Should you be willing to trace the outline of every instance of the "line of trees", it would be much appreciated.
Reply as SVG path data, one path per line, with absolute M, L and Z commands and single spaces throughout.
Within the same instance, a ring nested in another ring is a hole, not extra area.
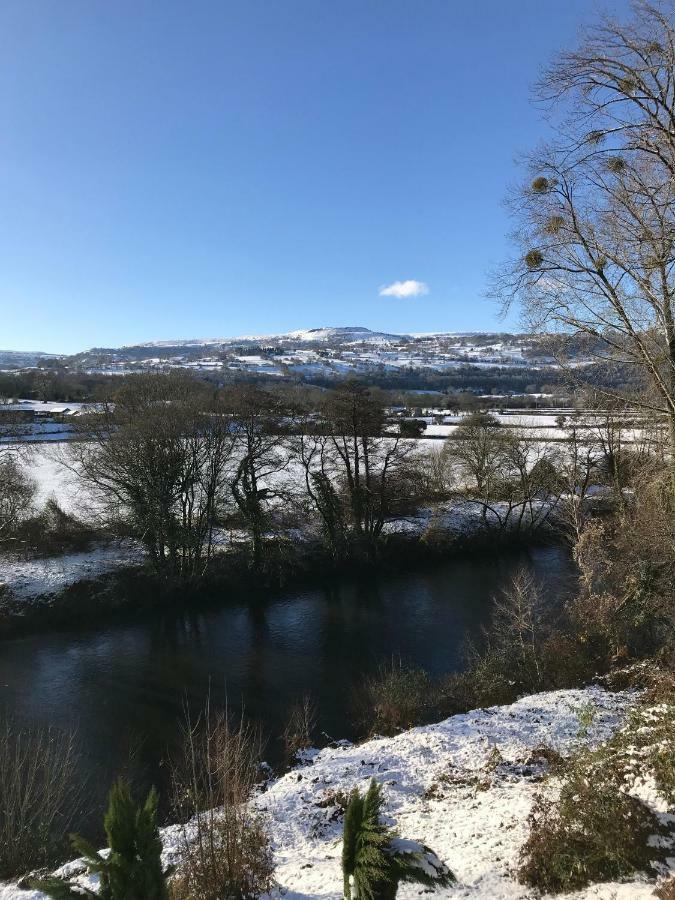
M 82 439 L 72 444 L 69 463 L 94 491 L 105 523 L 141 539 L 157 572 L 168 577 L 200 577 L 207 571 L 217 544 L 227 530 L 247 532 L 252 569 L 264 570 L 272 533 L 292 518 L 299 525 L 311 515 L 319 520 L 330 551 L 336 559 L 353 551 L 374 555 L 385 523 L 410 487 L 403 476 L 403 467 L 414 445 L 383 433 L 384 411 L 381 403 L 369 389 L 352 382 L 329 394 L 318 409 L 301 395 L 280 395 L 250 383 L 214 391 L 198 381 L 176 375 L 146 376 L 129 380 L 112 403 L 78 421 Z M 300 491 L 297 472 L 301 470 L 307 491 Z
M 350 558 L 375 560 L 406 519 L 416 520 L 407 530 L 430 537 L 440 550 L 450 532 L 444 523 L 451 508 L 455 524 L 464 514 L 473 532 L 489 529 L 490 541 L 514 535 L 526 538 L 553 524 L 574 540 L 582 532 L 593 486 L 603 484 L 616 506 L 624 506 L 637 480 L 667 468 L 668 434 L 663 418 L 631 415 L 625 403 L 608 406 L 603 394 L 586 395 L 587 412 L 561 418 L 555 441 L 500 422 L 484 411 L 465 415 L 446 441 L 425 443 L 401 434 L 399 421 L 387 420 L 383 396 L 360 382 L 347 382 L 331 392 L 272 391 L 250 382 L 219 388 L 182 374 L 143 375 L 124 380 L 113 401 L 76 420 L 80 434 L 67 449 L 67 464 L 84 480 L 95 516 L 81 521 L 63 512 L 54 499 L 42 514 L 31 506 L 36 489 L 29 475 L 30 447 L 0 445 L 0 540 L 5 547 L 44 550 L 75 548 L 106 533 L 133 537 L 143 544 L 156 574 L 169 580 L 202 579 L 226 545 L 247 556 L 249 568 L 268 577 L 281 576 L 299 559 L 300 544 L 337 562 Z
M 89 484 L 105 527 L 142 541 L 157 574 L 170 579 L 197 579 L 205 575 L 223 542 L 245 546 L 251 570 L 268 573 L 300 538 L 318 539 L 334 562 L 351 557 L 374 560 L 387 538 L 389 521 L 419 516 L 421 506 L 478 508 L 481 525 L 495 535 L 530 535 L 554 520 L 572 535 L 580 531 L 589 487 L 600 482 L 611 485 L 620 504 L 636 471 L 659 460 L 650 446 L 627 443 L 620 410 L 574 419 L 566 438 L 552 443 L 532 439 L 525 431 L 503 427 L 491 414 L 467 414 L 450 439 L 429 449 L 400 435 L 386 420 L 381 396 L 359 382 L 349 382 L 322 396 L 272 392 L 250 383 L 215 390 L 194 379 L 178 375 L 140 375 L 126 382 L 113 402 L 78 421 L 82 439 L 71 443 L 69 465 Z

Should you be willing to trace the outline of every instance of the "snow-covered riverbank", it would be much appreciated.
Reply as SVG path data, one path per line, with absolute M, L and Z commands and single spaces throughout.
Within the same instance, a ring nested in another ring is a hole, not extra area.
M 90 549 L 51 556 L 36 555 L 32 557 L 9 553 L 0 556 L 0 587 L 6 591 L 8 599 L 20 603 L 44 599 L 50 601 L 71 585 L 147 563 L 148 556 L 141 544 L 131 540 L 112 539 L 97 541 Z M 486 529 L 492 529 L 496 543 L 502 535 L 517 532 L 520 508 L 508 508 L 506 504 L 495 503 L 486 512 L 480 503 L 467 501 L 459 503 L 448 502 L 420 508 L 414 515 L 386 522 L 382 535 L 411 546 L 424 544 L 430 553 L 434 548 L 440 551 L 462 546 L 485 535 Z M 224 531 L 217 536 L 216 554 L 226 553 L 235 546 L 240 548 L 246 540 L 245 533 Z M 530 517 L 545 529 L 547 511 L 543 502 L 536 502 L 524 512 L 523 536 Z M 318 537 L 309 530 L 295 529 L 296 548 L 319 548 Z
M 55 555 L 6 551 L 0 555 L 0 595 L 5 599 L 5 616 L 11 607 L 11 615 L 27 615 L 30 606 L 58 606 L 59 594 L 79 582 L 90 581 L 147 563 L 147 553 L 138 542 L 106 538 L 100 503 L 92 487 L 78 477 L 73 469 L 65 446 L 34 448 L 24 460 L 36 488 L 34 511 L 42 510 L 48 501 L 55 501 L 62 510 L 98 532 L 101 538 L 87 548 Z M 383 537 L 395 543 L 394 555 L 402 548 L 418 554 L 451 551 L 485 538 L 486 529 L 493 529 L 488 540 L 497 542 L 502 535 L 516 532 L 525 537 L 531 522 L 533 532 L 554 521 L 555 506 L 544 500 L 538 500 L 519 506 L 496 501 L 489 508 L 476 501 L 455 501 L 425 505 L 410 515 L 385 522 Z M 306 522 L 294 530 L 294 546 L 306 556 L 313 552 L 320 555 L 320 538 L 314 525 Z M 215 536 L 215 554 L 223 554 L 233 549 L 240 551 L 247 541 L 246 533 L 222 529 Z M 286 479 L 285 487 L 299 495 L 303 492 L 303 481 L 298 467 L 290 466 L 277 476 Z
M 147 557 L 142 547 L 135 542 L 127 540 L 100 541 L 88 550 L 51 556 L 36 556 L 31 558 L 8 554 L 0 559 L 0 585 L 6 589 L 10 598 L 16 601 L 28 601 L 40 597 L 54 596 L 69 586 L 78 582 L 95 578 L 133 566 L 142 565 Z
M 274 847 L 278 892 L 290 900 L 313 898 L 340 900 L 341 810 L 332 798 L 357 786 L 364 788 L 372 776 L 384 786 L 387 816 L 403 837 L 421 839 L 433 848 L 458 876 L 458 883 L 433 895 L 442 898 L 475 898 L 481 900 L 524 900 L 536 894 L 518 883 L 514 872 L 521 846 L 527 837 L 527 819 L 544 765 L 536 750 L 544 744 L 566 754 L 588 740 L 594 744 L 607 738 L 622 723 L 634 697 L 628 693 L 610 693 L 594 686 L 581 690 L 556 691 L 524 698 L 511 705 L 469 712 L 437 724 L 414 729 L 392 738 L 373 739 L 363 744 L 324 749 L 307 766 L 288 772 L 252 802 L 267 818 Z M 577 899 L 638 900 L 653 896 L 654 883 L 639 875 L 627 882 L 593 886 L 569 896 Z M 176 826 L 163 830 L 166 862 L 176 862 L 179 832 Z M 0 900 L 42 900 L 40 893 L 0 886 Z M 593 706 L 593 723 L 585 733 L 580 725 L 580 716 Z M 418 896 L 418 886 L 402 886 L 400 900 Z
M 148 559 L 141 545 L 135 542 L 111 539 L 98 541 L 88 549 L 51 556 L 6 552 L 0 555 L 0 586 L 15 605 L 43 599 L 50 604 L 59 593 L 77 582 L 94 579 L 134 566 L 142 566 Z M 481 532 L 488 523 L 498 530 L 504 528 L 505 505 L 497 503 L 483 515 L 482 504 L 470 502 L 450 502 L 422 507 L 412 515 L 386 523 L 383 535 L 413 543 L 424 541 L 436 546 L 449 546 Z M 34 448 L 23 460 L 36 487 L 34 509 L 39 512 L 49 500 L 54 500 L 63 511 L 94 527 L 100 526 L 100 501 L 91 487 L 76 475 L 70 465 L 67 445 Z M 246 540 L 245 534 L 223 530 L 217 537 L 217 551 L 221 553 Z M 292 490 L 300 493 L 303 483 L 299 468 L 291 466 L 279 476 L 287 479 Z M 309 546 L 316 537 L 309 528 L 297 531 L 298 545 Z M 545 517 L 543 502 L 536 502 L 525 512 L 541 522 Z M 514 526 L 519 517 L 519 510 L 513 509 L 510 514 L 510 525 Z

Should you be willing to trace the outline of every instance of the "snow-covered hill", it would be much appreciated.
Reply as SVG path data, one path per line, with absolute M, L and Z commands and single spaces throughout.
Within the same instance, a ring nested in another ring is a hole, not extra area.
M 379 344 L 384 343 L 395 343 L 406 342 L 410 339 L 408 335 L 399 335 L 388 333 L 376 332 L 364 327 L 356 326 L 352 327 L 329 327 L 308 329 L 290 332 L 285 336 L 289 339 L 297 339 L 307 342 L 356 343 L 362 342 Z
M 33 367 L 37 365 L 41 362 L 48 359 L 55 359 L 60 357 L 55 355 L 37 351 L 20 351 L 0 350 L 0 370 L 14 370 L 24 368 Z
M 161 371 L 178 368 L 231 375 L 293 376 L 309 379 L 343 378 L 348 375 L 386 377 L 416 374 L 426 378 L 432 374 L 448 375 L 469 367 L 474 374 L 480 370 L 490 370 L 495 377 L 507 377 L 511 374 L 537 373 L 531 382 L 545 384 L 550 374 L 554 382 L 560 375 L 560 368 L 548 346 L 548 337 L 539 335 L 477 332 L 471 333 L 420 333 L 398 334 L 355 326 L 330 327 L 326 326 L 277 334 L 251 335 L 228 338 L 185 339 L 153 341 L 113 348 L 99 347 L 59 358 L 61 365 L 71 371 L 92 374 L 123 374 L 142 371 Z M 578 341 L 571 354 L 574 366 L 584 366 L 594 361 L 589 348 Z M 34 364 L 38 355 L 27 355 L 25 365 Z
M 366 374 L 373 371 L 394 373 L 404 370 L 447 372 L 469 365 L 475 368 L 527 369 L 540 370 L 557 368 L 555 361 L 546 350 L 540 338 L 532 335 L 475 333 L 397 334 L 372 330 L 359 326 L 306 328 L 282 334 L 150 342 L 118 348 L 95 348 L 63 360 L 69 367 L 87 372 L 110 373 L 178 368 L 284 377 L 291 374 L 303 376 L 343 377 L 347 374 Z
M 283 333 L 251 335 L 243 335 L 226 338 L 182 339 L 144 342 L 134 345 L 123 346 L 120 350 L 136 350 L 140 348 L 163 348 L 226 347 L 252 343 L 279 344 L 300 342 L 309 343 L 313 342 L 338 344 L 363 342 L 372 343 L 396 343 L 409 340 L 411 336 L 376 331 L 360 326 L 326 327 L 303 329 Z

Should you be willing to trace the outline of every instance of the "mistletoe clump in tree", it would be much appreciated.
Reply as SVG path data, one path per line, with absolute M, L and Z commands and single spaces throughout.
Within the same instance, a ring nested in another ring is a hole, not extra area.
M 137 808 L 134 803 L 129 786 L 124 780 L 118 780 L 110 791 L 104 825 L 110 849 L 109 855 L 103 857 L 86 839 L 76 835 L 72 838 L 73 847 L 84 859 L 89 870 L 100 877 L 100 890 L 96 893 L 78 884 L 72 884 L 56 878 L 36 882 L 31 886 L 45 893 L 54 900 L 79 900 L 83 897 L 95 898 L 95 900 L 167 900 L 168 896 L 165 877 L 162 870 L 161 855 L 162 846 L 157 825 L 157 812 L 158 796 L 154 788 L 149 794 L 143 807 Z
M 517 302 L 528 325 L 534 330 L 556 336 L 555 349 L 573 381 L 598 389 L 605 400 L 623 403 L 669 423 L 672 494 L 675 499 L 675 73 L 675 21 L 673 0 L 632 0 L 632 13 L 624 22 L 605 17 L 587 31 L 576 49 L 561 54 L 544 74 L 536 88 L 536 98 L 550 108 L 553 127 L 550 139 L 525 157 L 523 182 L 508 198 L 515 225 L 513 258 L 495 276 L 493 290 L 507 308 Z M 615 386 L 595 384 L 598 368 L 572 365 L 579 353 L 594 356 L 602 370 L 622 375 Z
M 344 879 L 344 900 L 359 898 L 366 900 L 395 900 L 400 882 L 414 882 L 430 888 L 448 886 L 456 881 L 454 875 L 432 850 L 419 842 L 401 839 L 380 820 L 383 803 L 381 788 L 373 779 L 364 797 L 357 791 L 353 791 L 345 813 L 342 863 Z

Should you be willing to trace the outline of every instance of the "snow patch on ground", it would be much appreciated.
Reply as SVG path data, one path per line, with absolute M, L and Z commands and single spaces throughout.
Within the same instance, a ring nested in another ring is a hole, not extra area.
M 331 799 L 358 786 L 362 791 L 373 777 L 383 785 L 388 819 L 403 839 L 422 839 L 457 874 L 458 884 L 435 892 L 434 897 L 485 900 L 524 900 L 536 894 L 518 883 L 514 874 L 519 852 L 527 836 L 527 820 L 542 769 L 533 759 L 532 750 L 544 744 L 567 754 L 584 742 L 597 743 L 607 738 L 623 722 L 635 696 L 627 692 L 612 694 L 594 686 L 585 689 L 549 692 L 520 699 L 512 705 L 472 711 L 437 724 L 416 728 L 392 738 L 377 738 L 360 745 L 342 745 L 310 755 L 311 763 L 285 774 L 252 802 L 267 817 L 274 846 L 278 892 L 289 900 L 338 900 L 343 895 L 340 864 L 342 823 L 340 809 Z M 640 876 L 627 882 L 595 885 L 567 896 L 582 900 L 641 900 L 653 896 L 654 884 Z M 166 862 L 175 861 L 180 832 L 176 825 L 163 830 Z M 42 900 L 40 893 L 21 891 L 10 885 L 0 888 L 0 900 Z M 583 738 L 580 723 L 580 711 L 595 707 L 593 723 Z M 418 896 L 419 886 L 402 886 L 398 897 L 408 900 Z
M 56 594 L 76 582 L 93 578 L 128 567 L 143 564 L 147 556 L 140 545 L 132 541 L 113 540 L 109 542 L 102 542 L 89 550 L 75 553 L 68 553 L 56 556 L 27 558 L 19 555 L 8 555 L 0 557 L 0 588 L 8 588 L 12 600 L 27 600 L 35 597 Z
M 592 702 L 597 711 L 589 739 L 595 743 L 608 737 L 620 723 L 631 700 L 630 694 L 612 694 L 593 687 L 584 690 L 552 692 L 524 698 L 509 706 L 474 711 L 431 726 L 417 728 L 393 738 L 376 739 L 362 745 L 321 751 L 311 766 L 286 774 L 255 802 L 270 817 L 277 861 L 277 878 L 287 898 L 340 898 L 341 894 L 340 854 L 342 825 L 336 806 L 324 806 L 331 792 L 365 788 L 372 776 L 385 787 L 386 813 L 404 838 L 418 839 L 430 846 L 458 877 L 458 884 L 437 892 L 434 896 L 449 898 L 467 897 L 503 900 L 533 896 L 531 891 L 518 884 L 513 874 L 520 849 L 527 836 L 527 819 L 537 787 L 537 765 L 528 765 L 532 749 L 545 743 L 563 753 L 571 751 L 580 741 L 579 712 Z M 649 897 L 654 886 L 634 881 L 625 897 Z M 612 884 L 603 895 L 595 888 L 579 893 L 578 897 L 610 896 L 623 888 Z M 400 899 L 417 897 L 419 886 L 401 886 Z M 486 763 L 500 758 L 494 770 L 486 775 Z
M 41 510 L 49 499 L 55 499 L 63 510 L 82 519 L 89 519 L 95 511 L 94 499 L 86 483 L 66 464 L 69 462 L 67 444 L 59 442 L 51 446 L 33 446 L 21 458 L 26 470 L 36 485 L 36 494 L 34 498 L 34 506 L 37 511 Z

